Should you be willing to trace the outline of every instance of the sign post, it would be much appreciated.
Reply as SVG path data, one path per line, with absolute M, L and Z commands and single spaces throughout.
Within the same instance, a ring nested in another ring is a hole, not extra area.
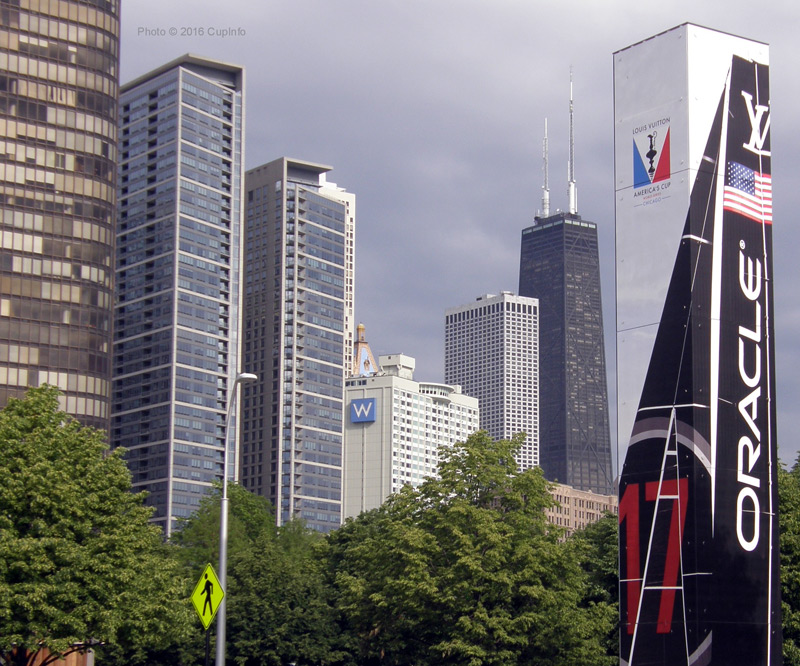
M 205 631 L 205 665 L 209 666 L 210 652 L 210 641 L 209 628 L 225 595 L 224 591 L 211 564 L 207 564 L 197 583 L 191 596 L 191 600 Z

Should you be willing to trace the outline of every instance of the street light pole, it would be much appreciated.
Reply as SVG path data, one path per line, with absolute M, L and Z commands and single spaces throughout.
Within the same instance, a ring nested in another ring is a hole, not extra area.
M 226 589 L 227 569 L 228 512 L 229 499 L 227 494 L 228 476 L 228 458 L 229 454 L 228 429 L 232 413 L 236 400 L 238 384 L 243 383 L 252 383 L 258 380 L 257 375 L 250 373 L 240 373 L 236 377 L 228 397 L 228 406 L 225 423 L 225 444 L 223 468 L 223 482 L 221 503 L 220 524 L 219 581 L 222 590 Z M 217 613 L 217 636 L 215 666 L 225 666 L 226 638 L 226 597 L 222 598 Z M 233 444 L 238 445 L 238 422 Z

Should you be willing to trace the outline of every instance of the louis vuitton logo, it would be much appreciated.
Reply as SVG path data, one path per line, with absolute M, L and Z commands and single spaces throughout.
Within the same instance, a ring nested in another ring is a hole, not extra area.
M 769 107 L 759 104 L 753 104 L 753 95 L 744 91 L 740 91 L 745 101 L 751 126 L 751 135 L 748 143 L 743 144 L 743 148 L 762 156 L 770 156 L 770 151 L 763 149 L 769 131 L 770 121 Z M 764 120 L 765 112 L 767 118 Z

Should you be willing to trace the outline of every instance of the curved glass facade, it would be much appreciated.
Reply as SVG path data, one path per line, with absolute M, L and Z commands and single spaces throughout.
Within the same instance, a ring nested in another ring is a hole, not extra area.
M 108 430 L 111 362 L 111 323 L 116 172 L 119 39 L 119 0 L 9 0 L 0 6 L 0 406 L 11 396 L 21 396 L 28 387 L 48 383 L 59 387 L 65 394 L 63 407 L 85 424 Z

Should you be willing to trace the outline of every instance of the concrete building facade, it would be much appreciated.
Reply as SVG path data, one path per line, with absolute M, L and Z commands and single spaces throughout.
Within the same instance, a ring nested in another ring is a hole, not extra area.
M 618 498 L 616 494 L 602 495 L 589 491 L 579 490 L 563 484 L 553 484 L 549 491 L 558 504 L 545 511 L 548 521 L 565 529 L 568 536 L 603 517 L 607 513 L 618 514 Z
M 460 387 L 439 383 L 416 382 L 413 378 L 415 359 L 402 354 L 380 355 L 378 362 L 380 369 L 376 374 L 353 376 L 346 381 L 345 403 L 346 407 L 345 424 L 344 517 L 350 517 L 379 506 L 389 495 L 398 491 L 406 484 L 418 487 L 426 478 L 436 476 L 440 450 L 464 440 L 479 428 L 479 399 L 462 394 Z
M 495 439 L 508 439 L 521 432 L 527 433 L 526 441 L 517 458 L 517 463 L 522 470 L 539 465 L 539 351 L 538 316 L 539 304 L 537 299 L 514 295 L 509 292 L 504 292 L 499 295 L 483 295 L 472 303 L 448 309 L 445 316 L 445 383 L 460 385 L 466 394 L 478 398 L 480 406 L 480 427 L 485 430 Z

